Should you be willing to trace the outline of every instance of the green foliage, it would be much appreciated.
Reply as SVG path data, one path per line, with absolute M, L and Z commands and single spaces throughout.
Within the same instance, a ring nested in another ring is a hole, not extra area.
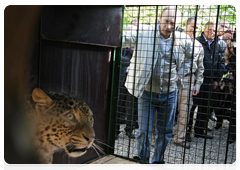
M 210 20 L 216 22 L 216 20 L 220 21 L 222 19 L 226 19 L 231 23 L 229 24 L 235 27 L 236 27 L 236 10 L 234 6 L 230 5 L 220 5 L 219 11 L 219 15 L 217 15 L 218 13 L 218 5 L 179 5 L 181 6 L 177 6 L 179 10 L 181 13 L 181 21 L 179 25 L 181 27 L 185 27 L 185 24 L 188 18 L 197 15 L 197 23 L 199 23 L 199 31 L 197 35 L 200 35 L 204 28 L 206 22 Z M 123 28 L 126 29 L 127 25 L 131 24 L 131 22 L 135 19 L 139 20 L 141 25 L 142 24 L 155 24 L 156 18 L 159 19 L 159 15 L 166 6 L 158 6 L 158 12 L 157 10 L 157 6 L 135 6 L 131 7 L 127 6 L 125 7 L 124 16 L 124 21 Z

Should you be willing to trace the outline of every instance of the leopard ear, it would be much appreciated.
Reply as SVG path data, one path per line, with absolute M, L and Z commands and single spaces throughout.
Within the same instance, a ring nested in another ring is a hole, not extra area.
M 35 88 L 32 93 L 32 98 L 35 103 L 36 103 L 35 108 L 38 114 L 40 114 L 47 110 L 52 104 L 53 102 L 51 98 L 47 95 L 40 89 L 39 88 Z

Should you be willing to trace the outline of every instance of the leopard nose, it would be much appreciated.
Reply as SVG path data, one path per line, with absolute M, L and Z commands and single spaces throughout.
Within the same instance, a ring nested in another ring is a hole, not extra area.
M 85 136 L 83 133 L 83 137 L 89 142 L 93 141 L 95 137 L 93 137 Z
M 89 137 L 89 142 L 93 141 L 94 139 L 94 137 L 90 138 Z

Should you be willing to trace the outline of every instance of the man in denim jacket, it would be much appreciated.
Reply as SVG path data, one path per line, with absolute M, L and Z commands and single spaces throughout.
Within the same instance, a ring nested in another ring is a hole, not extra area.
M 125 31 L 123 37 L 123 47 L 135 46 L 135 50 L 131 61 L 129 71 L 125 85 L 129 92 L 131 94 L 138 98 L 138 114 L 139 130 L 137 136 L 137 146 L 138 156 L 134 157 L 135 159 L 139 159 L 147 163 L 149 162 L 150 153 L 149 140 L 151 136 L 153 119 L 157 110 L 156 132 L 156 139 L 153 157 L 151 163 L 164 163 L 163 156 L 166 148 L 171 138 L 175 117 L 178 91 L 177 86 L 177 80 L 181 86 L 181 77 L 190 73 L 191 69 L 185 66 L 184 61 L 192 59 L 192 54 L 193 48 L 191 38 L 184 33 L 174 32 L 175 18 L 179 20 L 179 11 L 176 11 L 176 6 L 168 6 L 170 7 L 164 8 L 160 16 L 160 22 L 155 30 L 155 26 L 147 25 L 139 25 L 137 32 L 133 32 Z

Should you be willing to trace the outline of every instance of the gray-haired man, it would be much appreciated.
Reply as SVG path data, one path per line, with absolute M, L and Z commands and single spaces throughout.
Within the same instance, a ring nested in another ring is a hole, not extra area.
M 125 85 L 130 93 L 131 94 L 138 98 L 138 114 L 139 130 L 137 136 L 137 145 L 138 157 L 133 157 L 149 163 L 150 151 L 149 142 L 152 132 L 151 130 L 154 116 L 157 112 L 156 131 L 156 140 L 154 148 L 154 154 L 152 158 L 152 163 L 164 163 L 164 152 L 172 136 L 172 131 L 174 123 L 176 110 L 177 98 L 178 91 L 177 86 L 177 81 L 180 81 L 182 77 L 190 73 L 190 68 L 184 66 L 184 60 L 192 58 L 192 42 L 190 38 L 186 38 L 186 33 L 174 32 L 174 26 L 178 24 L 175 20 L 180 18 L 179 11 L 176 11 L 176 6 L 171 6 L 164 9 L 163 10 L 160 16 L 160 21 L 155 31 L 155 26 L 147 25 L 139 25 L 138 39 L 135 32 L 130 32 L 126 31 L 123 36 L 123 46 L 136 46 L 136 49 L 131 60 L 129 71 Z

